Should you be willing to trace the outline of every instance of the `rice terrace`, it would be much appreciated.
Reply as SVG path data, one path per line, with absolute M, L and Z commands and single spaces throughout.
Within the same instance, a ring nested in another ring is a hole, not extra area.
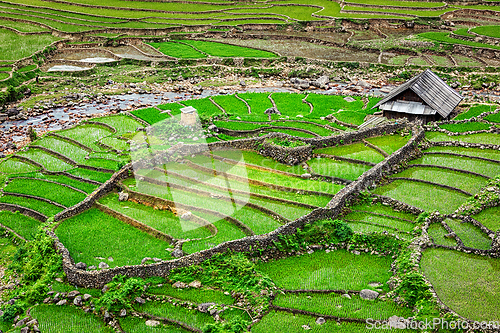
M 500 332 L 500 0 L 408 1 L 382 0 L 107 0 L 0 0 L 0 333 L 198 332 L 202 333 L 389 332 Z

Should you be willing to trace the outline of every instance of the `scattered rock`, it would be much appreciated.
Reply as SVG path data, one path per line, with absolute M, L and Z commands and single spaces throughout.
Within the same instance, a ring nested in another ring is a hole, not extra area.
M 31 327 L 35 325 L 38 325 L 38 323 L 37 319 L 34 319 L 26 323 L 26 326 Z
M 368 289 L 364 289 L 360 291 L 360 296 L 362 299 L 369 300 L 373 300 L 377 298 L 378 298 L 379 294 L 378 292 Z
M 357 101 L 355 99 L 350 96 L 348 96 L 344 97 L 344 99 L 345 101 L 350 103 L 351 102 Z
M 305 174 L 301 174 L 301 178 L 306 179 L 308 179 L 312 177 L 313 176 L 309 173 L 303 173 Z
M 264 112 L 264 113 L 269 115 L 272 114 L 276 114 L 281 115 L 280 111 L 276 108 L 274 107 L 273 107 L 266 109 Z
M 120 312 L 119 316 L 121 317 L 125 317 L 127 314 L 127 313 L 126 309 L 122 309 Z
M 29 327 L 23 327 L 22 329 L 21 327 L 20 333 L 29 333 Z
M 85 270 L 87 269 L 87 265 L 86 264 L 82 262 L 77 262 L 79 263 L 75 264 L 75 267 L 78 269 Z
M 67 296 L 68 298 L 72 299 L 79 295 L 81 293 L 77 290 L 72 290 L 74 291 L 69 292 Z
M 108 264 L 104 262 L 100 262 L 98 267 L 101 269 L 105 269 L 109 268 L 109 265 Z
M 388 323 L 389 327 L 400 329 L 406 329 L 406 322 L 405 318 L 394 315 L 388 318 Z
M 146 326 L 152 327 L 156 327 L 160 325 L 160 322 L 155 320 L 150 320 L 152 319 L 145 321 Z
M 65 299 L 63 299 L 56 303 L 56 305 L 60 306 L 65 305 L 67 304 L 67 300 Z
M 121 192 L 120 191 L 119 196 L 118 200 L 121 201 L 127 201 L 129 198 L 129 194 L 124 192 Z
M 141 304 L 145 304 L 146 302 L 143 298 L 139 297 L 136 297 L 135 300 L 136 303 Z
M 73 304 L 76 306 L 81 306 L 83 305 L 82 301 L 82 297 L 80 296 L 76 296 L 73 302 Z
M 302 325 L 302 328 L 305 330 L 311 330 L 311 327 L 308 325 Z
M 209 312 L 209 309 L 217 304 L 214 303 L 200 303 L 197 308 L 199 312 L 205 313 Z
M 184 256 L 184 254 L 182 250 L 178 248 L 177 248 L 172 251 L 171 256 L 175 258 L 179 258 L 183 256 Z
M 84 294 L 83 297 L 82 297 L 85 302 L 86 302 L 92 298 L 93 297 L 89 294 Z
M 180 281 L 175 282 L 172 286 L 173 288 L 177 288 L 182 289 L 186 288 L 189 286 L 185 283 Z
M 322 317 L 318 317 L 316 320 L 316 324 L 321 325 L 325 323 L 326 322 L 324 318 Z
M 369 283 L 368 286 L 375 288 L 378 288 L 383 286 L 383 284 L 378 282 L 371 282 L 373 283 Z
M 342 294 L 342 297 L 349 299 L 351 299 L 351 296 L 348 294 Z
M 195 288 L 199 288 L 203 285 L 202 284 L 200 281 L 196 280 L 188 284 L 189 287 Z
M 189 220 L 192 216 L 192 213 L 190 212 L 186 212 L 181 215 L 181 219 L 185 220 Z

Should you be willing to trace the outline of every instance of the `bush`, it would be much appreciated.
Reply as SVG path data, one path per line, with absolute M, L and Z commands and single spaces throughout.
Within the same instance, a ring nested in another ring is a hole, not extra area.
M 426 282 L 422 274 L 417 272 L 411 272 L 404 275 L 400 284 L 397 289 L 400 296 L 404 298 L 410 307 L 413 307 L 419 302 L 430 299 L 432 296 L 429 285 Z
M 14 256 L 12 264 L 8 268 L 8 274 L 18 274 L 20 277 L 21 288 L 11 290 L 7 296 L 10 298 L 17 297 L 16 303 L 12 305 L 5 305 L 3 308 L 4 313 L 1 318 L 5 321 L 11 321 L 14 315 L 19 314 L 29 306 L 42 302 L 49 290 L 49 286 L 56 277 L 64 275 L 62 268 L 62 257 L 58 254 L 52 238 L 46 234 L 42 226 L 34 237 L 33 241 L 26 243 L 20 247 Z
M 116 312 L 122 309 L 131 309 L 131 301 L 142 294 L 146 283 L 143 279 L 134 277 L 128 278 L 122 275 L 116 275 L 107 286 L 109 287 L 108 291 L 101 297 L 95 301 L 97 311 L 101 311 L 101 309 L 105 309 L 109 311 Z

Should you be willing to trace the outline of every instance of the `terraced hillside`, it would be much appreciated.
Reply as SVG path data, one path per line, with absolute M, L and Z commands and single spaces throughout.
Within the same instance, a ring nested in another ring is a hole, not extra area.
M 472 121 L 466 120 L 472 108 L 450 122 L 425 126 L 389 121 L 377 127 L 357 127 L 375 112 L 368 107 L 379 99 L 296 93 L 240 93 L 159 105 L 79 122 L 77 126 L 47 133 L 0 163 L 2 186 L 0 226 L 28 247 L 43 240 L 40 225 L 56 239 L 64 257 L 63 266 L 67 280 L 52 279 L 35 295 L 28 292 L 15 296 L 23 302 L 18 308 L 5 305 L 5 313 L 25 311 L 24 304 L 40 303 L 21 316 L 37 320 L 39 329 L 50 333 L 67 326 L 67 331 L 198 332 L 220 326 L 230 332 L 263 332 L 316 330 L 322 332 L 368 332 L 367 320 L 386 320 L 393 316 L 426 318 L 441 317 L 438 300 L 430 296 L 434 291 L 448 311 L 470 320 L 493 320 L 498 313 L 497 244 L 497 200 L 483 193 L 496 193 L 500 163 L 495 113 L 475 114 Z M 202 122 L 189 127 L 181 125 L 180 107 L 194 106 Z M 294 165 L 283 163 L 287 156 L 300 151 L 307 156 Z M 10 332 L 12 318 L 2 314 L 0 329 Z M 409 282 L 419 284 L 419 294 L 407 293 Z M 487 290 L 470 276 L 479 276 L 490 284 Z M 465 286 L 474 285 L 473 303 Z M 51 276 L 65 278 L 60 267 Z M 464 292 L 458 296 L 453 293 L 456 287 Z M 418 309 L 417 304 L 424 304 L 427 312 Z

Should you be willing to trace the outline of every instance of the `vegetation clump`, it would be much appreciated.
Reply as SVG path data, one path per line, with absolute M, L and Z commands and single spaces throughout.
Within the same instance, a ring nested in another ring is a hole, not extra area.
M 308 144 L 304 142 L 299 140 L 292 140 L 287 138 L 283 139 L 279 138 L 274 138 L 269 140 L 270 143 L 277 145 L 289 148 L 294 148 L 307 145 Z

